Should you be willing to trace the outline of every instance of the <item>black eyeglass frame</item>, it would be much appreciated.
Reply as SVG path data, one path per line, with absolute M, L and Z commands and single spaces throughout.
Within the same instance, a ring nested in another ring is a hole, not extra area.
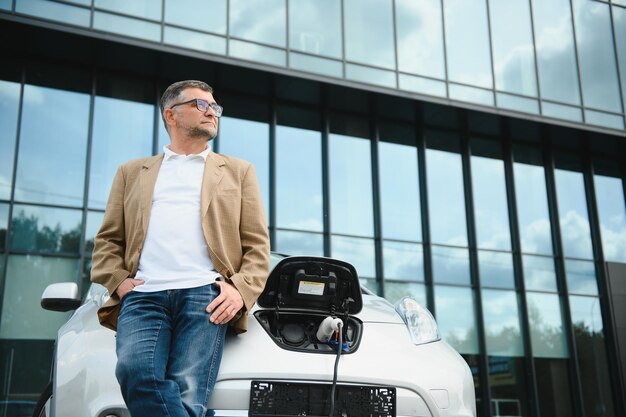
M 176 103 L 168 108 L 173 109 L 174 107 L 195 102 L 197 110 L 203 113 L 207 112 L 210 107 L 213 110 L 217 118 L 220 118 L 223 112 L 223 107 L 215 103 L 210 103 L 203 99 L 195 98 L 184 102 Z

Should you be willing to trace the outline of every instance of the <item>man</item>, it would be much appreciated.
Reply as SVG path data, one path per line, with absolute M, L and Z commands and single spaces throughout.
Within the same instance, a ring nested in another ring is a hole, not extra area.
M 107 287 L 111 297 L 98 313 L 102 325 L 117 331 L 116 348 L 118 359 L 116 374 L 126 403 L 133 417 L 204 417 L 220 363 L 227 323 L 239 333 L 246 331 L 248 312 L 262 291 L 269 272 L 269 241 L 263 208 L 254 167 L 248 162 L 212 152 L 209 141 L 216 136 L 222 109 L 215 101 L 212 88 L 203 82 L 190 80 L 175 83 L 168 87 L 161 98 L 161 114 L 172 143 L 160 155 L 131 161 L 120 166 L 114 179 L 101 228 L 95 239 L 91 280 Z

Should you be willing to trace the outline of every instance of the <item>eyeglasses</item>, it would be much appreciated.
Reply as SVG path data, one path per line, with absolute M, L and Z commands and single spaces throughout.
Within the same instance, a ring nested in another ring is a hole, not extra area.
M 196 98 L 191 100 L 175 104 L 170 107 L 170 110 L 177 106 L 187 104 L 194 102 L 198 111 L 205 113 L 211 108 L 214 112 L 217 118 L 221 117 L 223 111 L 223 107 L 215 103 L 211 103 L 202 99 Z

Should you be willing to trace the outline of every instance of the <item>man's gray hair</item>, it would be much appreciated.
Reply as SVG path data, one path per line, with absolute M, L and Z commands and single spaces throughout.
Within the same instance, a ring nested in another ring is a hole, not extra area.
M 178 101 L 180 100 L 180 96 L 185 89 L 192 88 L 197 88 L 212 94 L 213 92 L 213 88 L 204 82 L 196 80 L 186 80 L 182 81 L 179 81 L 172 84 L 166 89 L 161 98 L 160 104 L 161 114 L 166 130 L 168 130 L 168 127 L 164 117 L 164 110 L 170 107 Z

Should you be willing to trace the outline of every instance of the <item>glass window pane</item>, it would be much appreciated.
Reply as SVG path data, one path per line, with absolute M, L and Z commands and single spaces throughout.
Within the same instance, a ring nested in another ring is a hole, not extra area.
M 394 304 L 402 298 L 406 296 L 410 296 L 420 303 L 422 306 L 427 307 L 426 294 L 426 288 L 424 284 L 404 282 L 400 283 L 396 282 L 385 281 L 385 297 L 390 303 Z
M 444 5 L 446 49 L 448 70 L 448 77 L 452 81 L 489 88 L 493 88 L 489 42 L 486 0 L 445 0 Z
M 489 356 L 489 379 L 491 391 L 491 415 L 496 416 L 508 416 L 525 417 L 529 416 L 525 374 L 524 359 L 520 358 L 511 357 Z
M 380 194 L 382 233 L 385 238 L 421 241 L 422 239 L 417 157 L 417 147 L 381 141 L 378 148 L 379 158 Z
M 579 0 L 573 0 L 573 5 L 582 87 L 585 106 L 609 111 L 622 112 L 621 104 L 613 38 L 611 27 L 610 6 L 597 1 Z
M 17 121 L 20 92 L 20 84 L 8 81 L 0 80 L 0 126 L 3 126 L 0 130 L 0 199 L 9 199 L 10 197 L 13 175 L 15 148 L 15 143 L 17 128 Z
M 383 258 L 384 274 L 385 278 L 414 281 L 424 281 L 423 249 L 421 244 L 416 244 L 400 242 L 387 241 L 383 241 Z
M 71 253 L 78 253 L 82 227 L 82 212 L 78 210 L 62 209 L 20 205 L 15 205 L 13 209 L 10 247 L 15 250 Z
M 254 121 L 224 117 L 220 117 L 220 123 L 219 140 L 220 152 L 229 155 L 241 158 L 252 163 L 255 168 L 263 201 L 266 216 L 269 216 L 269 128 L 268 124 Z
M 432 242 L 452 245 L 467 246 L 467 236 L 462 166 L 461 154 L 431 149 L 427 149 L 426 154 L 428 197 L 428 201 L 430 220 L 430 230 Z
M 620 130 L 624 129 L 624 117 L 620 115 L 610 114 L 586 109 L 584 110 L 585 118 L 585 123 L 592 125 L 602 126 Z
M 539 109 L 539 105 L 537 100 L 520 97 L 502 93 L 496 93 L 497 106 L 501 108 L 506 109 L 523 112 L 536 114 L 540 113 Z
M 555 294 L 551 294 L 527 292 L 526 296 L 528 308 L 528 315 L 533 355 L 534 357 L 553 358 L 566 358 L 569 356 L 564 328 L 564 323 L 561 303 L 559 296 Z
M 165 22 L 200 30 L 221 34 L 226 34 L 226 6 L 227 0 L 213 0 L 209 2 L 204 0 L 165 0 Z
M 79 268 L 79 259 L 73 259 L 35 256 L 31 255 L 11 255 L 8 260 L 7 273 L 5 285 L 0 326 L 0 339 L 55 339 L 59 327 L 67 321 L 71 313 L 62 313 L 58 312 L 53 314 L 41 308 L 40 303 L 41 296 L 47 285 L 59 282 L 76 282 Z
M 485 319 L 487 351 L 489 355 L 506 356 L 524 356 L 524 349 L 520 329 L 520 322 L 518 300 L 515 291 L 509 291 L 482 289 L 482 293 L 483 314 Z
M 93 28 L 101 31 L 118 33 L 126 36 L 144 39 L 155 42 L 161 41 L 161 28 L 160 24 L 145 21 L 127 17 L 96 11 L 93 17 Z M 158 8 L 160 13 L 161 8 L 160 4 Z M 131 4 L 134 2 L 123 2 Z
M 411 0 L 396 0 L 395 6 L 396 14 L 397 45 L 398 51 L 398 66 L 400 71 L 418 74 L 443 79 L 445 78 L 441 1 L 439 0 L 428 0 L 416 2 Z
M 82 206 L 83 202 L 90 101 L 89 95 L 85 94 L 42 87 L 26 85 L 24 91 L 24 102 L 18 159 L 15 199 L 21 201 L 63 205 Z
M 371 278 L 376 277 L 375 252 L 374 242 L 372 239 L 356 238 L 340 236 L 331 236 L 331 257 L 342 260 L 352 264 L 356 269 L 357 273 L 360 278 Z
M 92 253 L 94 245 L 94 241 L 95 237 L 99 230 L 103 221 L 104 213 L 102 212 L 89 211 L 87 215 L 86 223 L 85 247 L 84 245 L 85 256 L 90 257 Z
M 488 287 L 515 288 L 515 281 L 513 269 L 513 261 L 511 253 L 507 253 L 478 250 L 478 259 L 480 279 L 481 286 Z
M 73 6 L 63 4 L 47 0 L 18 0 L 16 3 L 16 12 L 40 17 L 46 19 L 68 23 L 74 25 L 88 27 L 90 22 L 90 10 Z
M 577 357 L 583 396 L 583 402 L 585 415 L 598 415 L 597 410 L 603 410 L 604 415 L 610 416 L 615 415 L 611 394 L 611 385 L 608 367 L 609 362 L 607 357 L 599 299 L 597 297 L 569 296 L 577 353 Z
M 608 261 L 623 262 L 626 258 L 626 208 L 622 180 L 619 178 L 600 175 L 594 175 L 594 180 L 596 199 L 598 209 L 604 257 Z
M 532 8 L 535 36 L 537 59 L 541 94 L 542 98 L 573 104 L 580 104 L 580 94 L 572 25 L 572 17 L 569 0 L 558 0 L 554 1 L 532 0 Z
M 276 233 L 275 251 L 291 256 L 305 255 L 312 256 L 324 256 L 324 248 L 323 235 L 314 233 L 308 233 L 288 231 L 278 230 Z
M 342 72 L 343 64 L 339 61 L 321 58 L 295 53 L 289 53 L 289 67 L 294 69 L 340 78 L 342 77 Z
M 0 204 L 0 252 L 4 252 L 6 248 L 6 235 L 8 222 L 9 204 Z M 0 277 L 2 277 L 1 270 L 0 271 Z
M 479 156 L 471 156 L 472 184 L 475 218 L 477 246 L 480 248 L 510 250 L 511 246 L 509 219 L 503 161 Z
M 436 318 L 442 338 L 460 353 L 469 354 L 479 354 L 475 309 L 475 297 L 471 288 L 453 287 L 438 285 L 434 289 Z
M 598 295 L 598 289 L 594 263 L 590 261 L 566 260 L 565 261 L 565 269 L 568 288 L 568 292 L 571 294 Z
M 346 78 L 365 83 L 379 85 L 392 88 L 396 88 L 396 75 L 393 71 L 384 70 L 351 64 L 346 64 Z
M 496 89 L 509 92 L 533 96 L 537 96 L 537 87 L 535 71 L 534 49 L 529 4 L 527 0 L 515 0 L 509 1 L 489 0 L 492 43 L 496 85 Z
M 451 99 L 469 102 L 487 106 L 494 106 L 494 97 L 493 92 L 480 88 L 471 87 L 463 85 L 449 84 L 449 95 Z
M 142 103 L 107 97 L 97 96 L 95 100 L 95 106 L 93 128 L 93 136 L 90 183 L 89 188 L 89 208 L 105 208 L 112 183 L 118 166 L 127 161 L 136 158 L 150 156 L 152 152 L 153 131 L 154 123 L 154 106 Z
M 336 58 L 341 58 L 342 52 L 341 17 L 341 2 L 333 0 L 289 0 L 289 45 L 291 49 L 318 55 L 323 55 Z
M 373 236 L 373 203 L 370 140 L 336 134 L 330 134 L 329 141 L 330 189 L 331 232 L 366 236 Z
M 582 112 L 580 108 L 569 106 L 546 102 L 542 100 L 542 114 L 546 116 L 560 119 L 573 121 L 578 122 L 582 122 Z
M 200 51 L 225 55 L 226 53 L 226 39 L 220 36 L 211 35 L 167 26 L 164 29 L 164 43 L 180 47 L 198 50 Z
M 257 42 L 284 47 L 286 46 L 286 11 L 285 0 L 230 0 L 229 7 L 230 36 L 252 41 Z
M 613 14 L 616 44 L 616 47 L 619 58 L 620 68 L 620 73 L 622 92 L 624 101 L 623 105 L 626 109 L 626 8 L 614 7 L 612 8 Z M 626 6 L 626 2 L 622 3 Z
M 392 0 L 344 0 L 345 50 L 347 60 L 391 69 L 395 69 L 395 60 L 393 32 Z
M 539 408 L 541 416 L 568 417 L 574 415 L 572 404 L 570 385 L 570 376 L 568 370 L 568 364 L 566 360 L 558 359 L 542 359 L 535 359 L 535 367 Z
M 540 256 L 526 255 L 522 255 L 523 270 L 525 286 L 526 290 L 551 291 L 556 292 L 557 290 L 555 267 L 553 258 Z
M 543 167 L 539 166 L 520 163 L 516 162 L 514 168 L 517 208 L 522 251 L 528 253 L 546 254 L 551 256 L 552 250 L 551 229 L 547 201 L 547 194 Z
M 315 231 L 323 231 L 323 203 L 322 182 L 321 133 L 315 131 L 283 126 L 277 126 L 276 131 L 276 220 L 278 227 Z
M 559 218 L 564 256 L 571 257 L 593 259 L 593 255 L 587 207 L 583 174 L 579 172 L 568 171 L 560 169 L 555 169 L 555 175 L 556 191 L 558 200 Z
M 286 52 L 283 50 L 271 47 L 262 46 L 252 43 L 241 41 L 234 39 L 229 39 L 229 55 L 233 57 L 260 62 L 271 65 L 282 66 L 286 66 Z
M 471 281 L 469 266 L 469 253 L 467 249 L 463 248 L 455 248 L 436 246 L 433 245 L 431 249 L 432 257 L 432 266 L 433 280 L 438 283 L 449 283 L 470 285 Z
M 403 74 L 399 74 L 399 88 L 403 90 L 411 91 L 423 94 L 442 97 L 446 97 L 446 86 L 445 82 L 419 77 L 412 76 Z
M 94 0 L 96 9 L 98 8 L 148 19 L 157 20 L 161 20 L 162 0 L 135 0 L 131 1 L 121 0 Z
M 0 0 L 0 9 L 7 10 L 11 11 L 12 7 L 13 0 Z

